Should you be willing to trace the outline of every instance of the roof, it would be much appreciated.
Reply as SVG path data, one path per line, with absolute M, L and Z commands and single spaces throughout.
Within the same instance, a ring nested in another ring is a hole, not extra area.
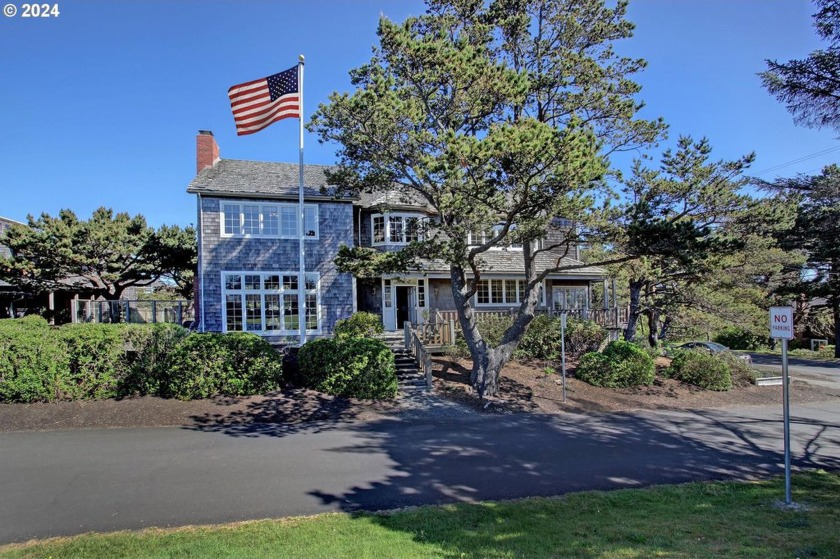
M 383 192 L 379 191 L 371 193 L 367 192 L 360 193 L 358 204 L 364 208 L 399 209 L 421 209 L 430 213 L 436 213 L 427 200 L 426 200 L 417 192 L 413 190 L 405 189 L 395 186 L 394 189 Z
M 488 250 L 479 256 L 479 268 L 483 275 L 524 275 L 524 263 L 522 251 L 516 250 Z M 603 268 L 596 266 L 585 266 L 581 261 L 567 257 L 562 257 L 560 266 L 584 266 L 553 273 L 548 276 L 552 278 L 564 277 L 562 278 L 577 277 L 595 279 L 607 277 L 607 271 Z M 441 260 L 425 260 L 419 265 L 422 271 L 428 273 L 449 273 L 449 265 Z M 557 265 L 556 258 L 549 253 L 539 253 L 536 257 L 536 266 L 538 274 L 548 268 L 552 268 Z
M 264 162 L 228 159 L 221 159 L 214 166 L 203 169 L 190 183 L 187 189 L 189 193 L 229 196 L 278 198 L 288 198 L 297 199 L 299 186 L 299 165 L 295 163 Z M 336 167 L 321 165 L 304 165 L 304 198 L 313 198 L 334 197 L 334 187 L 328 186 L 325 171 Z M 352 201 L 351 197 L 340 197 L 346 201 Z

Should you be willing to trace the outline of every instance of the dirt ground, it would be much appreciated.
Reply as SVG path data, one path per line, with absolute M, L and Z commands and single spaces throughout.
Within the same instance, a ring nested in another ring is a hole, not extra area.
M 535 361 L 529 362 L 510 362 L 503 370 L 498 397 L 481 402 L 469 384 L 470 361 L 456 358 L 436 358 L 435 362 L 434 383 L 436 393 L 445 398 L 458 401 L 477 410 L 494 413 L 561 413 L 565 412 L 584 413 L 626 411 L 639 409 L 656 410 L 694 409 L 757 405 L 782 405 L 782 385 L 760 387 L 750 384 L 736 387 L 726 392 L 710 391 L 657 375 L 653 386 L 621 389 L 596 387 L 576 379 L 569 373 L 566 382 L 566 402 L 563 401 L 562 376 L 558 364 Z M 840 398 L 840 391 L 814 386 L 792 379 L 790 397 L 792 402 L 811 402 Z M 557 372 L 546 372 L 549 365 Z
M 418 402 L 400 398 L 392 401 L 368 401 L 334 397 L 309 390 L 292 389 L 277 391 L 263 396 L 241 397 L 221 397 L 186 402 L 146 396 L 113 400 L 18 404 L 0 404 L 0 432 L 89 428 L 137 428 L 167 426 L 204 426 L 258 423 L 277 423 L 292 424 L 313 421 L 346 421 L 374 419 L 399 414 Z M 567 377 L 566 402 L 563 402 L 561 374 L 545 371 L 550 364 L 539 362 L 512 362 L 502 371 L 501 396 L 481 402 L 468 384 L 470 361 L 450 358 L 435 358 L 434 396 L 460 403 L 480 413 L 586 413 L 627 411 L 637 409 L 691 409 L 748 405 L 781 405 L 781 386 L 759 387 L 752 385 L 734 388 L 728 392 L 705 391 L 677 381 L 658 377 L 653 386 L 630 389 L 610 389 L 591 386 L 571 376 Z M 790 387 L 792 403 L 818 401 L 840 398 L 840 391 L 817 387 L 795 380 Z

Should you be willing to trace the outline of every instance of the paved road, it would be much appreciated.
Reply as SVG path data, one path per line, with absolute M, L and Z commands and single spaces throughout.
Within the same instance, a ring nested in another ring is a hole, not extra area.
M 743 478 L 782 472 L 780 409 L 754 407 L 741 410 L 553 416 L 549 417 L 477 416 L 461 422 L 421 419 L 309 425 L 305 427 L 268 426 L 188 429 L 86 430 L 0 434 L 0 543 L 83 532 L 220 522 L 342 510 L 381 509 L 417 504 L 560 494 L 578 490 L 620 488 L 712 478 Z M 840 469 L 840 402 L 836 400 L 792 408 L 795 466 Z
M 840 361 L 823 361 L 811 360 L 794 357 L 789 357 L 789 372 L 791 376 L 817 386 L 821 386 L 840 390 Z M 754 366 L 761 370 L 775 372 L 781 375 L 781 355 L 750 353 Z

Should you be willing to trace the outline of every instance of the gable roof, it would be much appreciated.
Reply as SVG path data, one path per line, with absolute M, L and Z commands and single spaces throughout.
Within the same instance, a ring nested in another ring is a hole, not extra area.
M 225 196 L 294 199 L 298 198 L 299 178 L 299 165 L 295 163 L 264 162 L 228 159 L 220 159 L 214 166 L 203 169 L 189 184 L 186 192 L 190 193 Z M 304 165 L 304 197 L 308 199 L 334 198 L 334 187 L 328 186 L 324 171 L 335 167 L 321 165 Z M 350 197 L 341 197 L 337 200 L 352 201 Z

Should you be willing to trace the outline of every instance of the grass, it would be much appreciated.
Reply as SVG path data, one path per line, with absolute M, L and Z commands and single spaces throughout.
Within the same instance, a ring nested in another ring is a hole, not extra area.
M 266 520 L 217 526 L 83 535 L 0 547 L 0 558 L 128 557 L 155 558 L 228 557 L 240 558 L 293 557 L 317 558 L 366 557 L 536 558 L 563 557 L 614 559 L 661 557 L 685 559 L 700 557 L 781 558 L 840 557 L 840 475 L 819 471 L 797 474 L 793 479 L 794 502 L 808 506 L 802 510 L 781 510 L 773 504 L 783 496 L 783 479 L 757 482 L 712 482 L 615 491 L 578 493 L 556 498 L 535 498 L 518 501 L 425 507 L 384 514 L 333 514 L 277 520 Z

